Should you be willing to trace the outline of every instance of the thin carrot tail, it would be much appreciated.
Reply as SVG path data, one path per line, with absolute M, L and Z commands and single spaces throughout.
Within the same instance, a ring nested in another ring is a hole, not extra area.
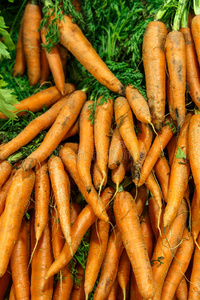
M 88 294 L 85 294 L 85 300 L 88 300 Z
M 107 175 L 105 171 L 102 172 L 103 178 L 100 185 L 98 193 L 99 198 L 102 190 L 102 189 L 107 177 Z
M 31 264 L 35 250 L 36 250 L 39 240 L 40 239 L 36 239 L 36 242 L 31 255 L 28 265 L 27 270 L 28 273 L 28 270 Z
M 200 246 L 197 241 L 195 237 L 194 242 L 195 244 L 200 251 Z
M 126 300 L 126 289 L 124 289 L 126 288 L 122 289 L 123 295 L 123 300 Z

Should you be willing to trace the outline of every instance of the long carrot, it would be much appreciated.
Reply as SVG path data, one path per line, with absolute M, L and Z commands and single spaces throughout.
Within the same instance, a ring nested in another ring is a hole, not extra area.
M 152 272 L 148 255 L 141 229 L 138 216 L 136 205 L 130 193 L 124 191 L 118 193 L 115 198 L 114 203 L 114 213 L 116 221 L 116 224 L 119 229 L 122 236 L 123 243 L 126 250 L 132 266 L 136 279 L 139 291 L 144 298 L 149 299 L 153 298 L 154 292 L 154 288 Z
M 105 64 L 101 59 L 87 39 L 85 37 L 80 29 L 76 24 L 72 22 L 72 19 L 68 16 L 64 16 L 64 20 L 60 21 L 59 24 L 60 43 L 68 49 L 86 69 L 102 84 L 112 91 L 117 93 L 123 96 L 124 92 L 123 87 L 119 80 L 114 76 Z
M 111 176 L 112 180 L 116 185 L 116 193 L 118 190 L 118 188 L 120 184 L 123 180 L 125 176 L 128 163 L 129 163 L 129 154 L 127 150 L 127 149 L 124 148 L 123 151 L 124 152 L 122 161 L 118 167 L 112 170 L 111 171 Z
M 73 251 L 73 253 L 75 253 L 84 235 L 90 226 L 95 222 L 96 218 L 96 217 L 90 205 L 87 205 L 81 212 L 78 217 L 77 219 L 72 226 L 71 230 L 72 236 L 72 242 L 71 247 Z M 66 265 L 68 264 L 72 257 L 71 250 L 68 244 L 66 242 L 60 255 L 56 261 L 52 264 L 48 271 L 46 275 L 46 279 L 54 275 L 55 274 Z M 114 191 L 114 189 L 110 187 L 108 187 L 102 192 L 101 197 L 103 204 L 104 204 L 106 208 L 108 204 L 113 195 Z
M 142 57 L 144 66 L 146 85 L 147 93 L 147 97 L 149 105 L 152 118 L 152 122 L 157 130 L 161 130 L 162 122 L 164 121 L 165 109 L 165 83 L 166 85 L 165 78 L 165 66 L 166 62 L 164 50 L 164 46 L 167 34 L 167 30 L 165 24 L 159 21 L 152 21 L 147 25 L 143 39 Z
M 150 221 L 148 211 L 149 210 L 145 211 L 143 216 L 141 216 L 140 221 L 141 228 L 144 239 L 148 254 L 149 258 L 150 259 L 151 259 L 153 251 L 154 245 L 154 236 Z
M 30 288 L 29 275 L 27 271 L 28 266 L 27 247 L 27 236 L 26 221 L 24 220 L 23 219 L 18 239 L 15 245 L 12 253 L 10 263 L 11 261 L 11 266 L 12 278 L 16 296 L 17 299 L 30 299 Z
M 39 27 L 42 17 L 40 7 L 33 1 L 32 3 L 28 3 L 26 6 L 23 18 L 23 44 L 27 67 L 29 82 L 30 85 L 35 85 L 39 82 L 40 76 L 40 54 L 41 48 L 40 43 L 40 32 L 38 31 Z
M 7 196 L 5 209 L 2 217 L 0 229 L 0 238 L 1 242 L 0 245 L 0 278 L 5 273 L 12 251 L 17 240 L 23 215 L 28 204 L 29 198 L 31 194 L 34 185 L 35 177 L 35 173 L 31 170 L 25 173 L 21 167 L 16 173 L 13 179 Z
M 81 91 L 76 91 L 69 96 L 66 103 L 61 110 L 56 120 L 46 135 L 43 141 L 39 147 L 30 155 L 26 158 L 23 164 L 24 171 L 32 168 L 38 163 L 44 160 L 52 153 L 62 140 L 62 139 L 73 124 L 76 120 L 81 109 L 86 99 L 86 94 Z
M 9 300 L 16 300 L 16 296 L 14 288 L 14 285 L 12 284 L 9 296 Z
M 45 105 L 45 107 L 49 107 L 53 105 L 56 102 L 61 99 L 62 96 L 56 87 L 54 86 L 41 91 L 26 98 L 21 101 L 17 104 L 14 104 L 14 105 L 16 109 L 15 113 L 19 116 L 25 115 L 27 110 L 28 111 L 35 112 L 41 110 Z M 73 84 L 66 84 L 67 94 L 72 93 L 75 89 L 75 88 Z M 7 119 L 8 117 L 1 113 L 0 114 L 0 119 Z
M 160 210 L 160 207 L 158 203 L 153 196 L 148 199 L 148 208 L 149 216 L 151 224 L 152 229 L 156 240 L 156 242 L 158 238 L 160 233 L 159 234 L 159 229 L 158 224 L 160 223 L 159 218 L 162 220 L 163 214 L 163 210 L 164 209 Z
M 177 141 L 178 136 L 176 135 L 174 135 L 170 140 L 166 147 L 167 149 L 168 156 L 170 167 L 172 166 L 173 161 L 175 153 Z

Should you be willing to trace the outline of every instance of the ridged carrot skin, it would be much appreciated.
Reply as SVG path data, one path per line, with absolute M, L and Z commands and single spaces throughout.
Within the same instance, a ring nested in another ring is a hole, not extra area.
M 124 94 L 124 89 L 121 83 L 108 68 L 104 62 L 101 59 L 97 53 L 89 42 L 83 34 L 79 27 L 75 24 L 69 16 L 63 15 L 64 19 L 59 22 L 60 43 L 68 49 L 87 70 L 102 84 L 112 91 L 122 95 Z

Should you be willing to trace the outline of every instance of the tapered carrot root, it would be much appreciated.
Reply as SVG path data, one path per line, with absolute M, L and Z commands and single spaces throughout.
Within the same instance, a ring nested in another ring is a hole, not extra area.
M 166 56 L 171 88 L 172 88 L 173 108 L 174 114 L 172 114 L 172 119 L 175 113 L 176 120 L 178 124 L 179 129 L 183 125 L 185 117 L 185 101 L 186 79 L 186 62 L 185 41 L 182 33 L 178 31 L 173 31 L 168 34 L 166 40 L 165 46 L 166 52 Z
M 176 299 L 179 300 L 187 300 L 188 298 L 188 287 L 185 277 L 183 277 L 181 281 L 182 282 L 180 282 L 175 294 L 176 295 Z
M 124 249 L 120 258 L 118 270 L 117 276 L 119 285 L 121 288 L 123 292 L 123 296 L 125 300 L 126 298 L 126 289 L 129 281 L 130 275 L 130 268 L 131 266 L 130 261 L 127 254 L 126 250 Z
M 16 296 L 14 288 L 14 285 L 12 284 L 9 296 L 9 300 L 16 300 Z
M 18 40 L 17 39 L 16 54 L 15 63 L 13 69 L 13 74 L 11 74 L 15 77 L 22 76 L 24 73 L 26 68 L 26 64 L 24 51 L 23 44 L 23 18 L 22 18 L 20 26 Z
M 38 163 L 45 160 L 55 149 L 57 147 L 72 125 L 74 124 L 83 105 L 86 100 L 86 94 L 81 91 L 76 91 L 69 96 L 66 103 L 61 110 L 56 120 L 46 135 L 43 141 L 39 147 L 26 158 L 23 164 L 24 171 L 32 168 Z
M 102 84 L 112 91 L 122 95 L 124 94 L 123 87 L 119 80 L 114 76 L 105 64 L 101 59 L 87 39 L 85 37 L 79 27 L 75 24 L 74 24 L 69 16 L 64 16 L 64 20 L 60 21 L 59 24 L 60 43 L 68 49 L 86 69 Z
M 69 246 L 66 242 L 60 255 L 56 261 L 52 264 L 48 271 L 46 275 L 46 279 L 54 275 L 55 274 L 66 265 L 68 264 L 72 257 L 72 255 L 71 250 L 72 248 L 74 254 L 75 253 L 83 237 L 86 232 L 95 221 L 96 217 L 90 205 L 87 205 L 81 212 L 78 217 L 77 219 L 72 226 L 71 230 L 72 236 L 72 240 L 71 249 L 70 248 Z M 102 192 L 101 197 L 102 201 L 105 206 L 105 208 L 108 208 L 108 204 L 113 195 L 114 191 L 114 189 L 110 187 L 108 187 Z
M 165 24 L 159 21 L 153 21 L 148 24 L 146 28 L 143 40 L 143 45 L 142 54 L 145 73 L 146 86 L 147 90 L 147 97 L 149 105 L 152 118 L 152 122 L 157 130 L 161 130 L 162 122 L 164 121 L 165 109 L 165 86 L 166 82 L 165 77 L 165 66 L 166 62 L 164 50 L 164 46 L 167 34 L 167 30 Z
M 114 212 L 117 226 L 119 229 L 122 236 L 123 243 L 126 250 L 132 266 L 136 279 L 139 290 L 141 294 L 145 299 L 149 299 L 153 298 L 154 292 L 154 288 L 152 272 L 150 262 L 142 233 L 140 225 L 136 206 L 134 201 L 130 193 L 124 191 L 118 193 L 114 201 Z M 133 235 L 132 233 L 136 233 Z
M 156 242 L 158 238 L 160 233 L 159 232 L 158 224 L 160 223 L 160 220 L 162 220 L 163 214 L 163 208 L 162 210 L 157 202 L 154 197 L 150 197 L 148 200 L 148 208 L 149 216 L 151 224 L 152 229 L 156 240 Z
M 94 186 L 96 190 L 99 190 L 100 187 L 102 182 L 103 182 L 103 176 L 101 172 L 97 163 L 97 159 L 95 157 L 95 160 L 93 164 L 92 173 L 92 177 Z
M 23 39 L 24 51 L 26 60 L 29 82 L 30 85 L 35 85 L 39 82 L 40 76 L 40 50 L 41 52 L 40 45 L 40 33 L 38 30 L 42 17 L 40 7 L 36 4 L 34 4 L 28 3 L 25 10 L 23 20 Z
M 119 296 L 119 288 L 118 279 L 116 278 L 111 290 L 107 299 L 108 300 L 114 300 L 118 298 Z
M 0 164 L 0 190 L 2 186 L 6 181 L 10 175 L 12 170 L 12 165 L 7 161 L 2 161 Z
M 31 194 L 34 185 L 35 177 L 35 173 L 31 170 L 25 173 L 21 167 L 16 173 L 13 179 L 7 196 L 5 209 L 2 217 L 0 229 L 0 241 L 1 239 L 0 248 L 0 278 L 6 272 L 7 266 L 15 244 L 17 240 L 23 215 L 28 204 L 29 198 Z

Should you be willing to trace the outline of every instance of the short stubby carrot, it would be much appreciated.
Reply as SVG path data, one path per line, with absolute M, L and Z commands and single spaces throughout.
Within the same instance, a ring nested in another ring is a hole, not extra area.
M 138 120 L 143 123 L 147 124 L 151 123 L 151 116 L 148 104 L 146 100 L 138 90 L 132 86 L 128 85 L 125 90 L 126 95 L 126 99 L 127 99 L 132 110 L 137 119 Z
M 40 76 L 40 55 L 41 49 L 40 42 L 41 44 L 40 37 L 40 32 L 38 31 L 42 17 L 41 11 L 39 5 L 38 5 L 34 3 L 28 3 L 26 6 L 23 18 L 23 43 L 25 56 L 26 60 L 28 76 L 30 85 L 35 85 L 39 82 Z
M 161 130 L 162 122 L 164 121 L 165 109 L 166 87 L 165 89 L 166 81 L 166 60 L 164 51 L 164 47 L 167 34 L 167 29 L 164 23 L 159 21 L 152 21 L 147 25 L 143 39 L 142 54 L 143 63 L 144 67 L 146 84 L 147 93 L 147 97 L 153 124 L 157 130 Z
M 91 206 L 87 205 L 81 212 L 71 228 L 72 239 L 71 250 L 67 243 L 65 243 L 64 247 L 60 255 L 51 266 L 48 271 L 46 275 L 46 279 L 54 275 L 65 266 L 67 265 L 73 256 L 72 255 L 71 251 L 72 249 L 74 254 L 75 253 L 83 237 L 86 232 L 95 221 L 96 217 Z M 105 210 L 109 208 L 108 204 L 114 193 L 114 189 L 110 187 L 107 187 L 101 194 L 101 198 L 103 203 L 105 207 Z
M 64 20 L 59 22 L 59 27 L 60 43 L 68 49 L 87 70 L 102 84 L 112 91 L 122 95 L 124 94 L 124 89 L 121 83 L 108 68 L 96 52 L 92 46 L 83 34 L 79 27 L 75 24 L 69 16 L 64 16 Z
M 18 104 L 14 104 L 14 105 L 16 109 L 15 113 L 19 116 L 25 115 L 27 110 L 28 111 L 35 112 L 41 110 L 45 105 L 45 107 L 49 107 L 53 105 L 56 102 L 61 99 L 62 95 L 61 94 L 55 86 L 48 88 L 30 96 L 20 101 Z M 68 88 L 68 93 L 74 92 L 75 88 L 73 84 L 67 84 L 66 88 Z M 0 113 L 0 119 L 6 119 L 9 118 L 2 113 Z M 21 111 L 18 113 L 16 112 Z
M 147 251 L 141 229 L 136 206 L 135 202 L 130 193 L 123 191 L 117 194 L 114 200 L 114 213 L 116 221 L 116 224 L 120 231 L 122 238 L 124 246 L 126 250 L 131 263 L 132 268 L 136 278 L 138 288 L 141 294 L 145 299 L 149 299 L 153 298 L 154 292 L 154 288 L 152 271 Z
M 86 100 L 86 94 L 80 90 L 76 91 L 68 97 L 67 101 L 61 110 L 56 119 L 54 123 L 49 130 L 40 146 L 26 158 L 23 164 L 24 171 L 32 168 L 38 163 L 46 159 L 56 148 L 62 140 L 62 139 L 73 124 L 76 120 L 81 109 L 83 105 Z
M 133 159 L 133 180 L 136 184 L 138 182 L 140 175 L 140 164 L 139 166 L 140 154 L 138 140 L 135 132 L 133 118 L 131 109 L 129 104 L 126 98 L 122 97 L 118 97 L 115 101 L 114 106 L 115 116 L 115 120 L 121 136 L 125 144 Z
M 170 31 L 167 36 L 165 46 L 166 53 L 166 57 L 171 88 L 173 105 L 172 119 L 174 115 L 178 124 L 178 128 L 180 129 L 184 122 L 185 116 L 185 102 L 186 80 L 186 60 L 185 41 L 182 33 L 178 31 Z
M 7 161 L 2 161 L 0 164 L 0 190 L 2 186 L 6 181 L 10 175 L 12 171 L 12 165 Z
M 20 228 L 23 215 L 28 204 L 29 199 L 34 185 L 35 179 L 35 173 L 31 170 L 26 172 L 25 173 L 21 167 L 16 173 L 13 179 L 7 196 L 5 209 L 3 213 L 1 222 L 0 231 L 0 241 L 1 239 L 0 248 L 0 278 L 5 273 L 12 251 L 17 240 Z

